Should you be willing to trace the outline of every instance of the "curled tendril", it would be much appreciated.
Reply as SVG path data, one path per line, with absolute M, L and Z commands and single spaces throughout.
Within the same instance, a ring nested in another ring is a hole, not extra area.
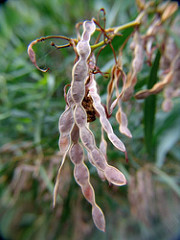
M 43 72 L 47 72 L 49 69 L 50 68 L 45 69 L 41 69 L 37 64 L 36 59 L 36 55 L 33 49 L 33 46 L 39 42 L 42 42 L 49 39 L 61 39 L 69 41 L 69 44 L 64 45 L 60 46 L 57 46 L 53 43 L 51 43 L 51 45 L 56 47 L 57 48 L 63 48 L 71 46 L 71 42 L 72 40 L 70 38 L 62 36 L 45 36 L 47 37 L 43 37 L 35 40 L 31 42 L 28 46 L 27 52 L 28 52 L 29 57 L 31 61 L 37 69 Z

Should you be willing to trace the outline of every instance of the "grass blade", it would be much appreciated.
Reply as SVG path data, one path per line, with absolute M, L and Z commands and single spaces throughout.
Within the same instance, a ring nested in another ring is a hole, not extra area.
M 156 103 L 156 95 L 151 95 L 145 99 L 144 110 L 144 126 L 145 142 L 147 153 L 151 156 L 153 156 L 155 151 L 153 141 L 153 133 L 155 121 Z M 159 50 L 158 50 L 153 64 L 151 69 L 150 74 L 148 81 L 147 86 L 148 89 L 152 88 L 155 83 L 157 82 L 158 78 L 157 73 L 158 73 L 160 58 L 161 55 Z

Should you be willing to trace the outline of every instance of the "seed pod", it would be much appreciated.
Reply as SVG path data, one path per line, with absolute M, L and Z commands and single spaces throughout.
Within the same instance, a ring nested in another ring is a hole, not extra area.
M 123 111 L 121 107 L 119 105 L 119 108 L 116 114 L 116 118 L 119 124 L 119 131 L 127 136 L 131 138 L 132 136 L 131 132 L 130 131 L 127 126 L 128 126 L 128 121 L 126 115 Z
M 92 210 L 92 214 L 93 220 L 95 224 L 98 228 L 104 232 L 105 232 L 105 222 L 103 213 L 101 209 L 96 205 L 94 206 L 93 206 Z
M 114 134 L 112 127 L 107 118 L 106 115 L 105 111 L 102 105 L 101 104 L 101 100 L 97 92 L 97 90 L 96 83 L 94 79 L 94 75 L 92 73 L 91 78 L 91 82 L 89 86 L 89 93 L 91 96 L 93 100 L 93 105 L 96 111 L 99 113 L 100 117 L 100 121 L 104 130 L 107 132 L 109 140 L 111 141 L 113 145 L 121 151 L 125 152 L 125 147 L 121 140 Z
M 74 143 L 71 148 L 70 151 L 70 156 L 71 160 L 74 164 L 78 164 L 82 162 L 83 158 L 83 150 L 80 144 L 78 143 Z
M 95 145 L 95 141 L 93 133 L 86 127 L 82 127 L 80 130 L 80 137 L 83 144 L 88 151 L 92 151 L 93 150 Z
M 82 127 L 86 125 L 87 121 L 87 117 L 86 112 L 82 106 L 83 105 L 76 105 L 76 107 L 74 111 L 74 116 L 76 123 L 78 126 L 78 127 Z
M 110 107 L 113 93 L 114 89 L 114 81 L 115 77 L 116 65 L 112 68 L 111 73 L 111 78 L 108 84 L 107 89 L 107 111 L 110 112 Z
M 138 99 L 143 99 L 153 94 L 156 94 L 163 90 L 163 88 L 169 84 L 172 80 L 174 75 L 175 75 L 178 70 L 179 72 L 180 62 L 180 56 L 178 53 L 177 55 L 172 62 L 170 67 L 170 71 L 166 74 L 163 80 L 157 83 L 150 89 L 140 91 L 136 93 L 135 98 Z
M 95 25 L 93 21 L 85 21 L 83 24 L 84 31 L 83 32 L 82 37 L 78 44 L 77 45 L 77 52 L 79 56 L 79 60 L 78 61 L 75 65 L 72 72 L 72 83 L 71 90 L 73 99 L 76 104 L 77 104 L 81 103 L 84 97 L 85 93 L 85 85 L 86 79 L 88 75 L 88 69 L 87 60 L 91 52 L 91 49 L 89 44 L 90 38 L 90 37 L 95 30 Z
M 59 120 L 59 129 L 60 133 L 65 134 L 69 133 L 71 130 L 74 123 L 74 119 L 72 110 L 70 107 L 66 109 L 61 116 Z
M 79 129 L 75 123 L 74 126 L 71 132 L 71 139 L 73 143 L 77 143 L 79 139 Z
M 134 59 L 133 59 L 131 69 L 127 76 L 127 80 L 124 86 L 123 85 L 122 96 L 122 101 L 128 101 L 133 94 L 134 90 L 134 86 L 136 85 L 137 79 L 137 73 L 141 71 L 143 65 L 144 59 L 144 55 L 143 42 L 140 35 L 138 31 L 136 31 L 134 35 L 133 41 L 134 49 Z
M 75 144 L 74 143 L 70 150 L 70 156 L 71 160 L 74 164 L 75 165 L 74 170 L 74 176 L 76 181 L 80 186 L 83 194 L 86 199 L 92 206 L 92 212 L 93 220 L 95 224 L 100 230 L 105 231 L 105 220 L 104 215 L 102 211 L 97 205 L 95 201 L 95 197 L 94 190 L 89 180 L 89 171 L 85 164 L 84 165 L 83 156 L 83 151 L 82 146 L 78 143 Z
M 126 180 L 125 177 L 119 170 L 112 166 L 108 165 L 105 170 L 105 175 L 108 181 L 113 184 L 119 186 L 125 185 L 126 184 Z
M 169 2 L 163 12 L 161 16 L 161 21 L 163 22 L 165 21 L 175 13 L 178 9 L 178 3 L 174 2 L 169 3 L 171 2 Z
M 103 181 L 106 179 L 104 173 L 104 171 L 96 167 L 96 163 L 95 165 L 92 157 L 90 153 L 86 154 L 88 155 L 88 159 L 90 163 L 94 166 L 95 166 L 99 176 L 102 180 Z

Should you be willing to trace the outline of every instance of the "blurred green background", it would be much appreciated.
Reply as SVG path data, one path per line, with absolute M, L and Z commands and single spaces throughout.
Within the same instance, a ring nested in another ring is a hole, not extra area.
M 116 133 L 125 143 L 128 151 L 129 163 L 125 162 L 124 155 L 119 152 L 108 142 L 108 159 L 109 163 L 119 168 L 126 176 L 128 180 L 127 186 L 119 187 L 111 186 L 99 179 L 94 168 L 87 163 L 91 174 L 91 182 L 95 189 L 97 202 L 104 212 L 106 219 L 106 234 L 96 229 L 92 221 L 91 212 L 91 207 L 84 199 L 73 177 L 73 167 L 68 158 L 62 172 L 59 198 L 56 208 L 52 210 L 52 197 L 54 184 L 60 161 L 58 150 L 58 121 L 60 114 L 64 111 L 65 103 L 63 95 L 63 86 L 71 81 L 71 72 L 75 55 L 72 49 L 64 49 L 60 51 L 50 48 L 48 42 L 41 43 L 36 47 L 38 51 L 38 64 L 50 67 L 49 73 L 40 73 L 31 63 L 27 54 L 27 46 L 33 40 L 42 36 L 59 34 L 70 37 L 76 38 L 75 24 L 82 21 L 96 17 L 100 8 L 106 8 L 107 27 L 124 24 L 134 19 L 137 15 L 137 9 L 133 0 L 80 0 L 76 1 L 72 0 L 10 0 L 0 5 L 0 234 L 2 239 L 17 240 L 28 240 L 33 239 L 43 240 L 90 239 L 137 240 L 175 239 L 178 234 L 180 223 L 180 129 L 180 100 L 175 98 L 173 110 L 169 113 L 165 113 L 161 110 L 162 94 L 157 97 L 157 110 L 155 114 L 155 127 L 153 131 L 153 141 L 154 151 L 151 155 L 146 151 L 144 133 L 144 101 L 137 101 L 133 98 L 123 106 L 129 120 L 129 127 L 133 135 L 132 140 L 120 135 L 114 115 L 110 120 Z M 112 53 L 108 47 L 102 51 L 98 61 L 98 65 L 102 71 L 109 71 L 114 62 Z M 105 103 L 108 80 L 98 75 L 97 80 L 103 103 Z M 152 69 L 145 65 L 139 76 L 140 83 L 136 88 L 137 92 L 145 83 Z M 129 67 L 132 58 L 132 54 L 127 44 L 123 58 L 125 70 Z M 100 127 L 98 119 L 90 125 L 99 143 L 101 133 L 96 130 Z M 118 51 L 118 43 L 114 50 Z

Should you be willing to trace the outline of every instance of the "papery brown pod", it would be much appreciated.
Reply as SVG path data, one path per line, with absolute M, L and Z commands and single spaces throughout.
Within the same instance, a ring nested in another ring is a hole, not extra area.
M 163 80 L 157 83 L 150 89 L 139 91 L 135 96 L 136 99 L 143 99 L 153 94 L 156 94 L 163 90 L 163 88 L 169 84 L 172 80 L 175 73 L 177 71 L 180 69 L 180 56 L 178 53 L 177 55 L 171 64 L 170 70 L 165 76 Z
M 163 22 L 165 21 L 175 13 L 178 9 L 178 3 L 176 2 L 169 2 L 166 6 L 163 12 L 162 11 L 161 20 Z
M 134 86 L 136 85 L 137 79 L 137 73 L 141 71 L 143 65 L 144 59 L 144 54 L 143 41 L 138 31 L 137 30 L 134 34 L 133 42 L 134 54 L 134 59 L 132 60 L 132 64 L 131 69 L 127 76 L 127 79 L 122 91 L 122 98 L 121 96 L 122 101 L 128 101 L 133 94 L 134 90 Z
M 112 127 L 108 120 L 106 116 L 106 113 L 104 107 L 102 106 L 100 97 L 97 92 L 96 82 L 95 82 L 94 78 L 94 74 L 91 74 L 90 79 L 91 79 L 88 87 L 89 91 L 89 93 L 91 96 L 93 100 L 93 105 L 95 109 L 98 113 L 100 116 L 100 121 L 104 130 L 107 132 L 108 136 L 108 137 L 114 146 L 119 149 L 119 150 L 124 152 L 125 151 L 125 147 L 121 140 L 114 134 Z
M 121 107 L 120 106 L 116 114 L 116 118 L 119 124 L 119 131 L 127 136 L 131 138 L 132 136 L 131 132 L 130 131 L 127 126 L 128 126 L 128 121 L 126 116 L 124 112 L 123 112 Z

